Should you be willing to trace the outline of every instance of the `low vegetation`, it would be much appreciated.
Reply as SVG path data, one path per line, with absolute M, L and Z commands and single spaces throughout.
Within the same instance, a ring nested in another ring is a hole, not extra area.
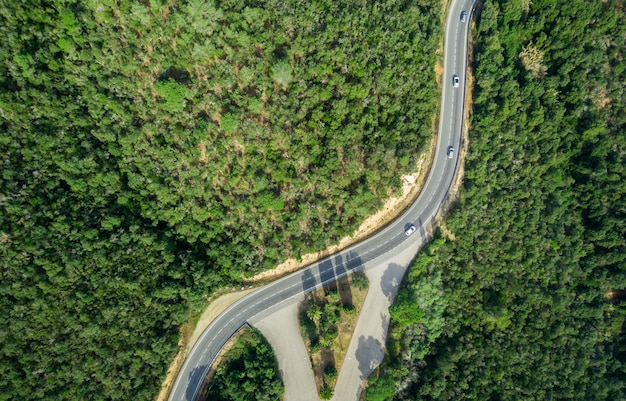
M 365 400 L 509 400 L 532 399 L 606 400 L 625 399 L 626 349 L 624 333 L 626 309 L 622 294 L 626 284 L 626 86 L 624 3 L 620 1 L 601 2 L 533 0 L 535 1 L 483 1 L 477 23 L 474 69 L 475 73 L 474 104 L 464 185 L 457 204 L 444 223 L 455 239 L 439 236 L 420 253 L 409 272 L 392 312 L 391 332 L 384 366 L 370 379 Z
M 315 292 L 311 293 L 300 312 L 301 331 L 308 347 L 320 399 L 331 399 L 338 374 L 338 370 L 343 362 L 357 321 L 362 304 L 366 296 L 369 283 L 366 275 L 362 273 L 355 273 L 349 278 L 344 278 Z

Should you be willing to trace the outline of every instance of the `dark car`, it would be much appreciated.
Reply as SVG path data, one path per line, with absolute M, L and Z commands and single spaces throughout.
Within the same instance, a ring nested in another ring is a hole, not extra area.
M 467 17 L 467 13 L 466 11 L 462 11 L 460 15 L 460 21 L 462 22 L 466 22 Z

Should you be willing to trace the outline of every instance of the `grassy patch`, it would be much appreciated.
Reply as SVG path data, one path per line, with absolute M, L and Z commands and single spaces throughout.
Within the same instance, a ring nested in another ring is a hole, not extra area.
M 326 399 L 331 397 L 339 373 L 339 369 L 342 365 L 356 325 L 363 302 L 367 294 L 368 284 L 366 276 L 362 273 L 357 273 L 349 277 L 344 278 L 310 294 L 302 305 L 299 317 L 304 340 L 307 347 L 313 368 L 316 385 L 321 398 Z

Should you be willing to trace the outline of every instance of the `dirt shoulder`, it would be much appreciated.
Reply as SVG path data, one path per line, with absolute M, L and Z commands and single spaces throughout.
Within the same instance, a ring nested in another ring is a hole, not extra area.
M 433 137 L 427 151 L 418 159 L 415 168 L 415 173 L 401 176 L 403 185 L 401 197 L 388 197 L 381 209 L 376 213 L 366 218 L 352 236 L 347 236 L 341 239 L 338 244 L 321 251 L 303 255 L 301 262 L 294 259 L 288 259 L 273 269 L 265 271 L 243 281 L 247 283 L 255 284 L 269 282 L 298 270 L 320 259 L 340 251 L 366 238 L 391 221 L 410 205 L 417 197 L 427 178 L 437 144 L 437 138 Z M 436 126 L 435 118 L 431 125 Z
M 180 330 L 181 334 L 181 338 L 179 342 L 179 351 L 167 371 L 166 378 L 162 384 L 161 390 L 155 401 L 167 401 L 170 391 L 185 360 L 191 349 L 206 327 L 223 311 L 229 306 L 252 291 L 253 289 L 246 290 L 233 292 L 218 297 L 209 304 L 196 323 L 194 319 L 182 326 Z M 223 351 L 229 347 L 226 345 Z
M 386 200 L 383 207 L 375 214 L 366 218 L 355 233 L 340 240 L 338 244 L 322 251 L 303 255 L 301 261 L 290 259 L 280 264 L 274 269 L 266 271 L 245 280 L 246 285 L 255 287 L 274 280 L 300 269 L 322 258 L 342 250 L 364 239 L 392 220 L 415 200 L 427 178 L 437 144 L 436 135 L 431 141 L 429 148 L 418 160 L 413 174 L 402 176 L 402 195 L 398 197 L 391 197 Z M 252 290 L 248 290 L 228 293 L 213 300 L 209 299 L 209 304 L 193 327 L 195 322 L 191 321 L 181 327 L 181 339 L 179 343 L 180 350 L 169 368 L 156 401 L 164 401 L 168 399 L 170 390 L 187 355 L 203 331 L 222 311 Z M 431 123 L 436 133 L 437 122 L 435 118 Z

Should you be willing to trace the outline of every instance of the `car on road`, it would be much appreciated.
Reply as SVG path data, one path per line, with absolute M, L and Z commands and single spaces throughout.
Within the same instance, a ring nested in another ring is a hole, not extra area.
M 462 11 L 460 14 L 460 21 L 462 22 L 466 22 L 467 17 L 467 13 L 466 11 Z
M 450 160 L 451 159 L 454 157 L 454 147 L 452 146 L 448 146 L 447 152 L 447 156 Z
M 405 232 L 406 236 L 409 236 L 413 234 L 417 229 L 415 225 L 411 224 L 410 223 L 407 227 L 406 225 Z
M 460 81 L 460 79 L 458 75 L 453 75 L 452 79 L 453 85 L 455 88 L 459 87 Z

